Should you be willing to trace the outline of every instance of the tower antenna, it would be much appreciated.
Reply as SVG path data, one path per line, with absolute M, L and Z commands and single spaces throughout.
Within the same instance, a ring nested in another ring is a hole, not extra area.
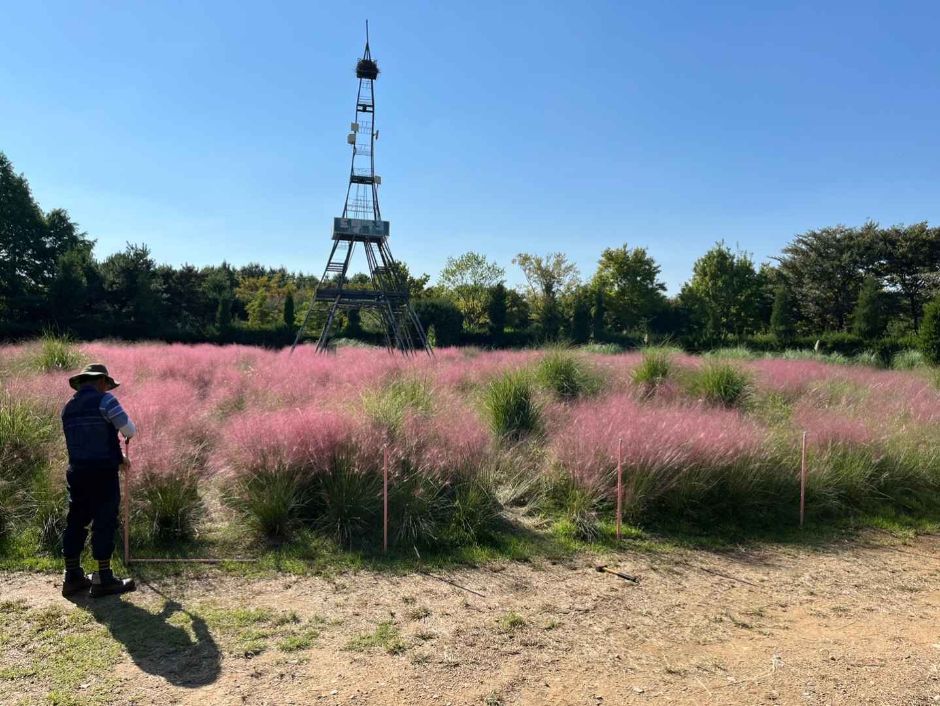
M 332 239 L 333 244 L 326 266 L 290 351 L 297 346 L 318 303 L 323 301 L 327 306 L 327 317 L 316 346 L 318 352 L 327 351 L 338 311 L 357 312 L 366 311 L 375 315 L 383 329 L 388 350 L 411 354 L 419 350 L 432 354 L 425 332 L 410 300 L 408 284 L 404 269 L 393 257 L 388 244 L 390 222 L 382 220 L 378 196 L 381 178 L 375 174 L 374 150 L 376 137 L 374 83 L 379 74 L 378 65 L 370 54 L 368 20 L 366 24 L 366 43 L 363 54 L 356 64 L 356 75 L 359 81 L 355 119 L 346 140 L 353 150 L 345 204 L 341 217 L 334 218 Z M 356 244 L 361 244 L 365 253 L 369 272 L 368 284 L 352 286 L 347 273 Z

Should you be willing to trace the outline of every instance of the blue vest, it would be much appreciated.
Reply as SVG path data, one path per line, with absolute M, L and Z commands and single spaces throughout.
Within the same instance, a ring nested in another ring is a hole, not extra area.
M 103 394 L 90 387 L 82 387 L 66 405 L 62 413 L 62 420 L 70 466 L 76 469 L 89 468 L 117 468 L 123 460 L 117 430 L 101 413 L 100 406 Z

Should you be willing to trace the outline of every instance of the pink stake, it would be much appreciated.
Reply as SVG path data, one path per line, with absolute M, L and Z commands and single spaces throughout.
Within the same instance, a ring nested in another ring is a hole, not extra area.
M 387 553 L 388 547 L 388 468 L 389 462 L 388 443 L 383 446 L 383 552 Z
M 622 498 L 622 436 L 618 441 L 617 483 L 616 512 L 616 537 L 619 542 L 621 538 Z
M 802 529 L 804 522 L 805 500 L 805 494 L 807 478 L 807 432 L 804 431 L 802 435 L 801 470 L 800 497 L 800 526 Z

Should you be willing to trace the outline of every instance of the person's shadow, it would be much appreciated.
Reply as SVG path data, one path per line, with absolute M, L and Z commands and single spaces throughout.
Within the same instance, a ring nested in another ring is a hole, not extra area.
M 180 603 L 170 598 L 150 584 L 144 584 L 164 599 L 164 605 L 160 613 L 154 614 L 130 602 L 114 597 L 92 599 L 86 596 L 69 598 L 74 604 L 92 615 L 96 621 L 107 628 L 114 639 L 122 643 L 137 666 L 144 671 L 162 677 L 175 686 L 194 688 L 215 682 L 221 671 L 221 654 L 202 617 L 185 610 Z M 167 622 L 176 612 L 189 616 L 193 636 L 181 625 Z

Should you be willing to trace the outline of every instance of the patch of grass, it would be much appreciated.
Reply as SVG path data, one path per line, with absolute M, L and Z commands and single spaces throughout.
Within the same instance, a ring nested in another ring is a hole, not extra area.
M 378 390 L 373 390 L 364 394 L 362 398 L 363 407 L 368 416 L 380 425 L 394 433 L 398 431 L 407 413 L 429 414 L 433 407 L 433 394 L 427 381 L 415 378 L 397 378 Z
M 427 607 L 421 606 L 407 611 L 405 615 L 408 620 L 413 621 L 418 621 L 428 617 L 432 613 Z
M 329 470 L 318 477 L 313 502 L 308 510 L 312 513 L 317 527 L 336 539 L 342 545 L 351 546 L 355 539 L 361 539 L 377 528 L 377 519 L 381 517 L 381 476 L 366 469 L 360 469 L 354 463 L 351 456 L 339 455 L 333 459 Z
M 581 350 L 586 352 L 595 354 L 616 355 L 624 352 L 624 347 L 614 343 L 591 343 L 581 346 Z
M 484 391 L 484 411 L 491 430 L 497 437 L 514 441 L 541 430 L 541 411 L 533 390 L 530 378 L 525 372 L 513 371 L 502 374 L 491 381 Z
M 563 401 L 569 401 L 587 395 L 596 393 L 601 383 L 599 376 L 581 360 L 571 353 L 563 350 L 552 350 L 541 359 L 536 367 L 535 373 L 536 379 L 542 387 L 553 393 L 555 397 Z
M 373 633 L 359 635 L 350 640 L 345 646 L 346 650 L 359 652 L 368 650 L 372 648 L 380 648 L 389 654 L 396 655 L 402 653 L 408 648 L 401 638 L 399 630 L 392 621 L 384 621 L 379 623 Z
M 119 643 L 109 636 L 105 629 L 95 624 L 82 614 L 76 619 L 71 611 L 67 611 L 55 605 L 31 610 L 25 603 L 4 601 L 3 621 L 0 621 L 0 643 L 3 647 L 5 664 L 0 674 L 0 679 L 8 683 L 4 688 L 5 693 L 24 692 L 26 683 L 30 683 L 35 690 L 37 681 L 46 692 L 49 703 L 70 704 L 92 704 L 107 703 L 113 678 L 109 676 L 112 668 L 120 659 L 121 651 Z M 90 684 L 85 689 L 80 688 L 81 684 Z
M 226 503 L 241 513 L 255 532 L 270 540 L 281 541 L 290 537 L 296 528 L 301 513 L 309 499 L 308 488 L 291 469 L 274 468 L 240 477 L 237 482 L 229 487 L 225 494 Z M 154 509 L 159 510 L 159 504 Z
M 909 349 L 898 352 L 894 355 L 891 361 L 891 367 L 896 370 L 912 370 L 925 367 L 927 363 L 922 352 L 915 349 Z
M 751 382 L 749 377 L 745 372 L 734 366 L 723 362 L 708 362 L 701 369 L 687 372 L 686 385 L 691 394 L 710 404 L 733 407 L 742 405 L 748 398 L 751 392 Z
M 668 350 L 659 348 L 649 348 L 644 350 L 641 362 L 631 373 L 631 377 L 634 383 L 651 391 L 663 383 L 669 376 L 672 369 L 670 354 Z
M 43 334 L 39 346 L 31 361 L 33 367 L 40 372 L 65 371 L 72 371 L 81 368 L 85 362 L 85 358 L 77 348 L 69 336 L 48 331 Z
M 148 540 L 163 543 L 181 540 L 185 541 L 194 537 L 198 519 L 204 509 L 199 491 L 197 474 L 188 469 L 176 472 L 154 473 L 140 480 L 140 487 L 136 498 L 139 516 L 143 521 L 145 535 Z
M 499 617 L 497 621 L 498 626 L 501 632 L 507 633 L 511 633 L 526 626 L 526 620 L 516 612 L 510 611 Z
M 293 633 L 286 636 L 277 644 L 280 651 L 289 653 L 306 649 L 312 646 L 320 635 L 320 631 L 314 628 L 310 628 L 297 633 Z
M 705 353 L 703 357 L 713 359 L 753 360 L 759 357 L 755 352 L 743 346 L 727 347 L 715 349 Z

